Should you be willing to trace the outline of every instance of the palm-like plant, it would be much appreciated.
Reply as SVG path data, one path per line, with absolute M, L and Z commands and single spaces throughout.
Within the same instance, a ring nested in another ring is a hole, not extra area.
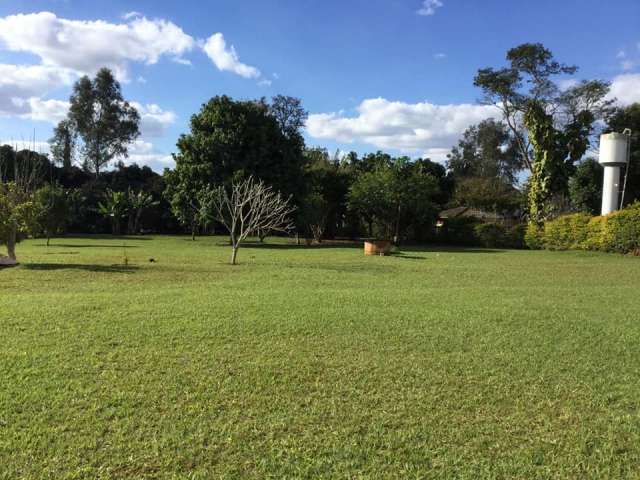
M 128 196 L 125 192 L 117 192 L 107 188 L 103 202 L 98 202 L 98 212 L 102 215 L 110 219 L 112 226 L 112 233 L 119 236 L 121 221 L 128 213 L 130 208 Z
M 128 194 L 128 201 L 130 206 L 129 225 L 130 233 L 138 234 L 139 230 L 141 217 L 145 209 L 159 204 L 159 202 L 154 200 L 152 195 L 141 190 L 137 193 L 129 189 Z

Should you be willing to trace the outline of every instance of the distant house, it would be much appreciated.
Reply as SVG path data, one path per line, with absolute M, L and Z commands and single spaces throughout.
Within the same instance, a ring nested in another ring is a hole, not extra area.
M 435 227 L 439 228 L 444 226 L 448 220 L 456 218 L 472 218 L 484 223 L 497 223 L 507 225 L 511 225 L 517 222 L 517 218 L 512 217 L 490 212 L 475 208 L 462 206 L 440 211 Z

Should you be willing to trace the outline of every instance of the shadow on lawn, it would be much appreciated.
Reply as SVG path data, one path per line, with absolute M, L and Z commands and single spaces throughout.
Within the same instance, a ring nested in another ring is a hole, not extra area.
M 113 244 L 109 245 L 105 244 L 70 244 L 50 243 L 49 248 L 53 247 L 68 248 L 116 248 L 120 249 L 125 248 L 127 249 L 132 248 L 139 248 L 139 246 L 133 245 L 123 245 Z M 47 247 L 46 244 L 36 244 L 35 246 L 43 247 Z
M 355 248 L 362 249 L 362 243 L 353 242 L 347 243 L 338 243 L 328 242 L 319 244 L 315 243 L 311 245 L 290 243 L 285 244 L 279 243 L 269 243 L 267 242 L 263 243 L 250 241 L 241 243 L 241 248 L 254 249 L 278 249 L 282 250 L 291 249 L 321 249 L 344 248 Z M 218 242 L 216 246 L 230 246 L 228 242 Z
M 120 235 L 98 234 L 80 234 L 76 235 L 72 234 L 69 234 L 63 237 L 56 237 L 56 238 L 88 240 L 108 240 L 131 241 L 149 241 L 153 239 L 148 236 L 142 235 Z
M 132 273 L 140 269 L 138 268 L 140 267 L 127 265 L 109 265 L 87 264 L 80 264 L 44 263 L 25 263 L 20 266 L 26 270 L 45 271 L 70 270 L 78 270 L 99 273 Z

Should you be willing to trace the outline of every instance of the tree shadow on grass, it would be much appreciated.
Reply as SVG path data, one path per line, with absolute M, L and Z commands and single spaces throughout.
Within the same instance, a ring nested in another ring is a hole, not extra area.
M 440 246 L 419 245 L 411 246 L 407 245 L 402 247 L 404 252 L 409 253 L 464 253 L 487 254 L 492 254 L 505 253 L 506 250 L 473 247 L 455 246 L 446 246 L 438 245 Z
M 301 250 L 306 249 L 320 249 L 353 248 L 361 249 L 363 245 L 357 242 L 341 243 L 328 242 L 324 243 L 315 243 L 310 245 L 302 244 L 298 245 L 294 243 L 269 243 L 267 242 L 263 243 L 250 241 L 241 243 L 241 248 L 252 249 L 278 249 L 282 250 L 293 249 L 297 249 Z M 230 246 L 228 242 L 218 242 L 216 246 Z
M 403 252 L 392 252 L 390 256 L 394 257 L 395 258 L 405 259 L 416 260 L 427 260 L 427 257 L 425 257 L 414 255 L 409 255 Z
M 62 237 L 57 237 L 55 238 L 94 240 L 107 240 L 130 241 L 149 241 L 153 239 L 148 236 L 142 235 L 120 235 L 98 234 L 69 234 Z
M 139 246 L 133 245 L 123 245 L 113 244 L 109 245 L 105 244 L 70 244 L 50 243 L 49 248 L 55 247 L 64 248 L 115 248 L 119 249 L 126 248 L 126 249 L 133 248 L 139 248 Z M 47 244 L 36 244 L 35 246 L 43 247 L 47 247 Z
M 99 273 L 132 273 L 140 269 L 138 266 L 126 265 L 109 265 L 87 264 L 80 264 L 44 263 L 25 263 L 20 266 L 26 270 L 41 271 L 75 270 L 77 270 Z

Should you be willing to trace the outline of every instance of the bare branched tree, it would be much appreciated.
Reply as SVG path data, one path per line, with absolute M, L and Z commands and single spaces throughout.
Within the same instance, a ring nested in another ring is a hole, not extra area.
M 250 235 L 263 231 L 273 231 L 288 232 L 294 227 L 290 217 L 295 208 L 290 205 L 289 200 L 282 197 L 282 195 L 260 181 L 256 181 L 252 176 L 247 179 L 234 183 L 230 189 L 220 187 L 210 192 L 211 208 L 214 218 L 225 226 L 229 231 L 232 250 L 231 264 L 236 265 L 237 252 L 242 241 Z

